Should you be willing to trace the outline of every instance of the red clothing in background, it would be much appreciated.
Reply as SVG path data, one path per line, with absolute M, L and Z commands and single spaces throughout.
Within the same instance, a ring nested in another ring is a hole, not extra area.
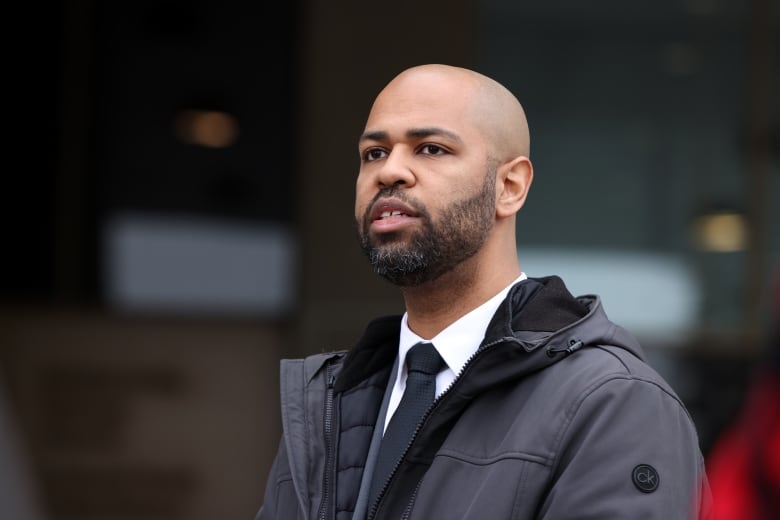
M 746 401 L 735 422 L 724 431 L 711 450 L 707 462 L 707 470 L 713 497 L 712 520 L 780 520 L 780 370 L 772 370 L 762 374 L 754 380 L 748 392 Z

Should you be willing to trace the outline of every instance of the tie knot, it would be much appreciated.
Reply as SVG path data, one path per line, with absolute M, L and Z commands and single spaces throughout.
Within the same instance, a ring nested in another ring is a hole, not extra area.
M 414 344 L 407 354 L 406 359 L 406 364 L 409 372 L 421 372 L 430 375 L 435 375 L 445 367 L 445 363 L 432 343 L 421 343 Z

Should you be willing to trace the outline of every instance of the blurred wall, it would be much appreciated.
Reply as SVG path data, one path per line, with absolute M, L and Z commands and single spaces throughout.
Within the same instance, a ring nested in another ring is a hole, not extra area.
M 279 432 L 277 359 L 282 355 L 283 336 L 272 326 L 239 320 L 122 316 L 96 311 L 5 310 L 0 317 L 0 336 L 8 393 L 13 405 L 12 425 L 25 433 L 15 450 L 19 471 L 0 483 L 20 490 L 15 499 L 34 498 L 31 510 L 42 510 L 45 518 L 251 518 L 259 503 L 258 487 L 265 479 Z M 5 500 L 0 507 L 0 517 L 22 520 L 36 518 L 4 509 L 14 504 Z

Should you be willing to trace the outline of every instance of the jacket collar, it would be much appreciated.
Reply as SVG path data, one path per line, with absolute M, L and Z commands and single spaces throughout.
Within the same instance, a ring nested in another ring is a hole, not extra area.
M 598 296 L 586 295 L 574 298 L 559 276 L 549 276 L 538 278 L 529 278 L 516 284 L 496 311 L 488 327 L 486 335 L 474 359 L 479 358 L 479 365 L 491 371 L 491 384 L 533 372 L 556 362 L 577 349 L 594 344 L 609 344 L 621 347 L 642 358 L 641 348 L 633 336 L 607 319 Z M 341 391 L 351 388 L 366 378 L 381 371 L 388 371 L 397 354 L 401 315 L 380 317 L 370 322 L 360 340 L 347 354 L 342 372 L 334 390 Z M 495 351 L 488 356 L 481 355 L 483 350 Z M 502 344 L 503 348 L 493 349 L 497 344 Z M 473 384 L 481 386 L 477 377 Z

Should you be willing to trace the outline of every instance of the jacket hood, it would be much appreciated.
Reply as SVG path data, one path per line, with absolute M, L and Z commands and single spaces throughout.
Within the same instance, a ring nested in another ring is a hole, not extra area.
M 464 369 L 469 371 L 469 377 L 463 379 L 459 391 L 471 396 L 484 390 L 486 385 L 493 386 L 531 374 L 557 362 L 580 349 L 598 345 L 609 345 L 619 347 L 642 359 L 643 353 L 637 339 L 623 328 L 609 320 L 597 295 L 572 296 L 559 276 L 551 276 L 540 278 L 530 278 L 515 285 L 497 310 L 487 329 L 488 333 L 477 351 Z
M 623 348 L 642 360 L 643 353 L 637 340 L 627 331 L 607 318 L 599 297 L 591 294 L 574 297 L 559 276 L 549 276 L 538 278 L 529 278 L 514 285 L 495 313 L 487 329 L 487 333 L 479 348 L 466 365 L 462 374 L 468 371 L 470 377 L 460 378 L 459 393 L 472 396 L 484 390 L 487 383 L 491 386 L 536 372 L 580 349 L 593 345 L 610 345 Z M 336 384 L 337 392 L 351 387 L 366 377 L 366 373 L 375 373 L 388 367 L 397 354 L 401 315 L 380 318 L 371 322 L 360 340 L 348 353 L 344 368 Z M 483 378 L 478 375 L 486 372 L 490 375 Z

